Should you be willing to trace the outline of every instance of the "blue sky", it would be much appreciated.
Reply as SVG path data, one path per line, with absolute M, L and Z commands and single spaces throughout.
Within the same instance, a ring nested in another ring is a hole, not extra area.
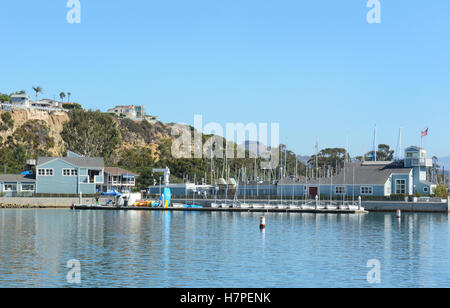
M 450 156 L 449 132 L 450 72 L 450 2 L 445 0 L 425 1 L 389 0 L 381 1 L 382 24 L 367 24 L 367 0 L 334 1 L 308 0 L 239 0 L 202 0 L 130 1 L 81 0 L 81 24 L 69 24 L 66 20 L 66 0 L 16 0 L 1 2 L 0 36 L 2 40 L 0 86 L 0 92 L 7 93 L 23 89 L 31 93 L 31 87 L 39 85 L 44 89 L 44 96 L 52 98 L 62 91 L 72 92 L 72 97 L 86 108 L 105 110 L 118 104 L 144 104 L 151 114 L 159 116 L 162 121 L 193 123 L 194 114 L 202 114 L 205 122 L 280 122 L 281 141 L 300 154 L 312 154 L 317 136 L 321 147 L 344 147 L 347 135 L 352 155 L 371 150 L 374 124 L 378 127 L 378 142 L 397 147 L 398 127 L 403 127 L 403 145 L 420 144 L 420 129 L 430 126 L 430 134 L 424 141 L 424 145 L 433 155 Z

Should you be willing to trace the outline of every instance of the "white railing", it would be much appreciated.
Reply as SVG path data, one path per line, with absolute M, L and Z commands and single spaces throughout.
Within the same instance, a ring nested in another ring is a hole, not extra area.
M 118 186 L 134 186 L 135 184 L 135 182 L 133 181 L 128 182 L 124 181 L 125 182 L 117 181 L 109 181 L 108 183 L 109 185 Z
M 94 184 L 103 184 L 104 182 L 103 176 L 94 176 Z M 101 178 L 101 180 L 98 179 Z
M 62 108 L 47 107 L 31 106 L 27 106 L 16 104 L 9 104 L 1 103 L 2 110 L 3 109 L 9 110 L 7 109 L 20 109 L 24 110 L 27 109 L 32 110 L 49 111 L 53 111 L 64 112 L 66 111 Z

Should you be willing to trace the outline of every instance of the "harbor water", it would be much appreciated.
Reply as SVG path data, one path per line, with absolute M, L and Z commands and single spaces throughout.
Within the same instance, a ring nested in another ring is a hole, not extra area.
M 404 213 L 398 220 L 395 213 L 373 213 L 362 215 L 327 214 L 269 213 L 265 215 L 266 229 L 260 230 L 261 213 L 108 211 L 85 211 L 30 209 L 1 209 L 0 214 L 0 287 L 199 287 L 254 287 L 259 288 L 310 287 L 450 287 L 450 223 L 448 214 Z M 78 261 L 79 281 L 69 280 L 73 266 Z

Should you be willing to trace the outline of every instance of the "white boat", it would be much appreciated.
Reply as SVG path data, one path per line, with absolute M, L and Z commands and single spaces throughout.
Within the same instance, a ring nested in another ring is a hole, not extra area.
M 253 204 L 250 206 L 254 209 L 263 209 L 264 208 L 264 204 Z
M 219 208 L 220 206 L 220 204 L 216 203 L 211 203 L 211 208 Z
M 225 203 L 221 203 L 219 207 L 222 208 L 230 208 L 230 204 Z
M 246 203 L 240 203 L 236 205 L 236 208 L 245 209 L 247 209 L 251 208 L 251 205 Z
M 179 203 L 175 203 L 171 206 L 174 208 L 184 208 L 184 205 Z

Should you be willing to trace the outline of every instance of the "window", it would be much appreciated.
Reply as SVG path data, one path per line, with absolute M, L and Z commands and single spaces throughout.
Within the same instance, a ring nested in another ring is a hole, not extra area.
M 102 171 L 98 170 L 88 170 L 89 182 L 87 183 L 97 183 L 96 181 L 96 177 L 99 177 L 101 175 Z
M 362 186 L 361 189 L 361 195 L 373 195 L 373 187 L 371 186 Z
M 4 191 L 17 191 L 17 185 L 15 184 L 5 184 L 4 187 Z
M 78 174 L 77 169 L 62 169 L 63 175 L 64 176 L 77 176 Z
M 342 186 L 339 186 L 335 187 L 335 193 L 338 195 L 342 195 L 346 193 L 346 187 Z
M 53 169 L 38 169 L 38 175 L 41 176 L 53 176 Z
M 397 179 L 395 182 L 395 193 L 398 194 L 406 194 L 406 180 L 401 179 Z
M 34 191 L 34 184 L 22 184 L 21 189 L 21 191 Z

